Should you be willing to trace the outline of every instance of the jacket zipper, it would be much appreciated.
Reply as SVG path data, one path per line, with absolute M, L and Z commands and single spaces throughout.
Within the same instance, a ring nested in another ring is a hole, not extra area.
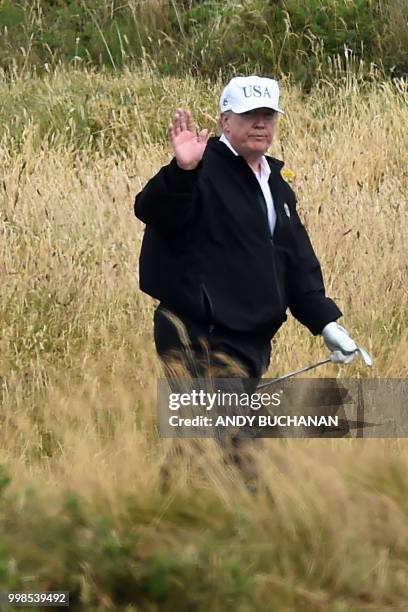
M 268 218 L 266 201 L 261 188 L 256 178 L 253 175 L 258 191 L 259 197 L 263 199 L 259 201 L 262 208 L 263 216 L 265 220 L 266 224 L 267 235 L 273 250 L 272 257 L 272 262 L 273 270 L 278 297 L 280 309 L 283 310 L 283 299 L 278 277 L 276 263 L 276 246 L 271 233 L 269 223 L 269 218 Z M 278 214 L 276 207 L 275 200 L 274 198 L 274 203 L 277 216 Z
M 273 249 L 272 261 L 273 265 L 273 269 L 275 281 L 279 302 L 280 308 L 283 309 L 283 299 L 278 276 L 277 272 L 276 261 L 276 250 L 274 241 L 270 229 L 269 223 L 269 219 L 267 213 L 267 207 L 265 199 L 263 193 L 259 194 L 262 199 L 260 202 L 263 211 L 263 215 L 266 221 L 266 226 L 268 237 Z M 260 188 L 258 184 L 259 190 Z M 276 204 L 275 207 L 276 210 Z

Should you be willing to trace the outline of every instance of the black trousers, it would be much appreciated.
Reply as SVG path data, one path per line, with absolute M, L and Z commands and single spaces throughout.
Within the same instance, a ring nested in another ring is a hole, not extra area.
M 247 332 L 237 332 L 214 325 L 199 323 L 173 312 L 162 303 L 156 309 L 154 316 L 154 339 L 157 352 L 165 365 L 169 363 L 172 358 L 181 359 L 187 371 L 192 377 L 205 377 L 210 369 L 218 377 L 238 377 L 252 380 L 247 383 L 254 390 L 260 378 L 269 366 L 271 353 L 271 338 Z
M 256 334 L 237 332 L 217 326 L 197 322 L 174 313 L 162 303 L 157 307 L 154 317 L 154 339 L 157 352 L 162 361 L 169 384 L 173 392 L 180 392 L 179 379 L 184 377 L 218 379 L 216 390 L 239 395 L 254 393 L 261 377 L 268 367 L 271 353 L 271 339 Z M 228 409 L 228 414 L 247 416 L 252 413 L 249 408 L 236 404 Z M 254 429 L 244 427 L 239 430 L 238 437 L 251 438 L 257 436 Z M 225 440 L 231 432 L 218 429 L 215 435 Z M 178 371 L 176 366 L 181 366 Z
M 163 363 L 166 376 L 173 391 L 179 391 L 173 363 L 181 364 L 183 372 L 181 376 L 189 375 L 194 378 L 224 378 L 229 380 L 220 382 L 219 390 L 231 393 L 253 393 L 262 375 L 269 367 L 271 352 L 271 338 L 249 333 L 236 332 L 217 326 L 197 322 L 175 313 L 162 303 L 156 309 L 154 315 L 154 338 L 156 350 Z M 261 441 L 256 435 L 256 431 L 243 427 L 240 432 L 218 431 L 214 436 L 223 447 L 226 462 L 236 465 L 245 477 L 252 481 L 256 476 L 256 468 L 251 455 L 254 445 L 259 448 Z M 177 453 L 182 456 L 182 447 L 177 446 Z M 231 410 L 236 414 L 242 414 L 241 409 Z M 165 469 L 167 479 L 169 468 Z

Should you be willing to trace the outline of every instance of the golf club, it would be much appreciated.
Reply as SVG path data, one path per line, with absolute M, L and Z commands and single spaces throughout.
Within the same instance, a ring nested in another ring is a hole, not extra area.
M 330 357 L 309 366 L 307 366 L 289 373 L 273 379 L 267 382 L 259 384 L 257 387 L 257 390 L 265 388 L 271 385 L 294 376 L 301 373 L 308 371 L 333 361 L 331 355 Z M 366 350 L 358 346 L 354 352 L 358 352 L 361 356 L 364 362 L 367 366 L 372 367 L 374 362 L 373 358 L 369 354 Z

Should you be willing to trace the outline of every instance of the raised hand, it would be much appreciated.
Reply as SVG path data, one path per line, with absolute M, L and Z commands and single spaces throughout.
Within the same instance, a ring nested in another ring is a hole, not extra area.
M 191 110 L 179 108 L 175 112 L 173 120 L 168 129 L 169 136 L 174 152 L 177 164 L 181 168 L 185 170 L 190 170 L 196 168 L 203 156 L 206 146 L 208 138 L 208 129 L 203 129 L 198 133 L 190 111 Z

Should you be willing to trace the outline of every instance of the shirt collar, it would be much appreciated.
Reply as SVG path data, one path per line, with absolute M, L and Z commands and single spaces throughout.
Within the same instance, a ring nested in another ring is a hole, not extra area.
M 237 156 L 239 155 L 230 142 L 227 138 L 223 132 L 219 138 L 220 142 L 222 142 L 233 152 L 235 156 Z
M 262 156 L 261 161 L 261 178 L 265 178 L 267 181 L 269 177 L 271 172 L 271 171 L 270 167 L 265 157 L 266 156 Z M 219 139 L 221 143 L 222 142 L 233 152 L 235 156 L 239 155 L 225 135 L 226 134 L 222 133 Z

